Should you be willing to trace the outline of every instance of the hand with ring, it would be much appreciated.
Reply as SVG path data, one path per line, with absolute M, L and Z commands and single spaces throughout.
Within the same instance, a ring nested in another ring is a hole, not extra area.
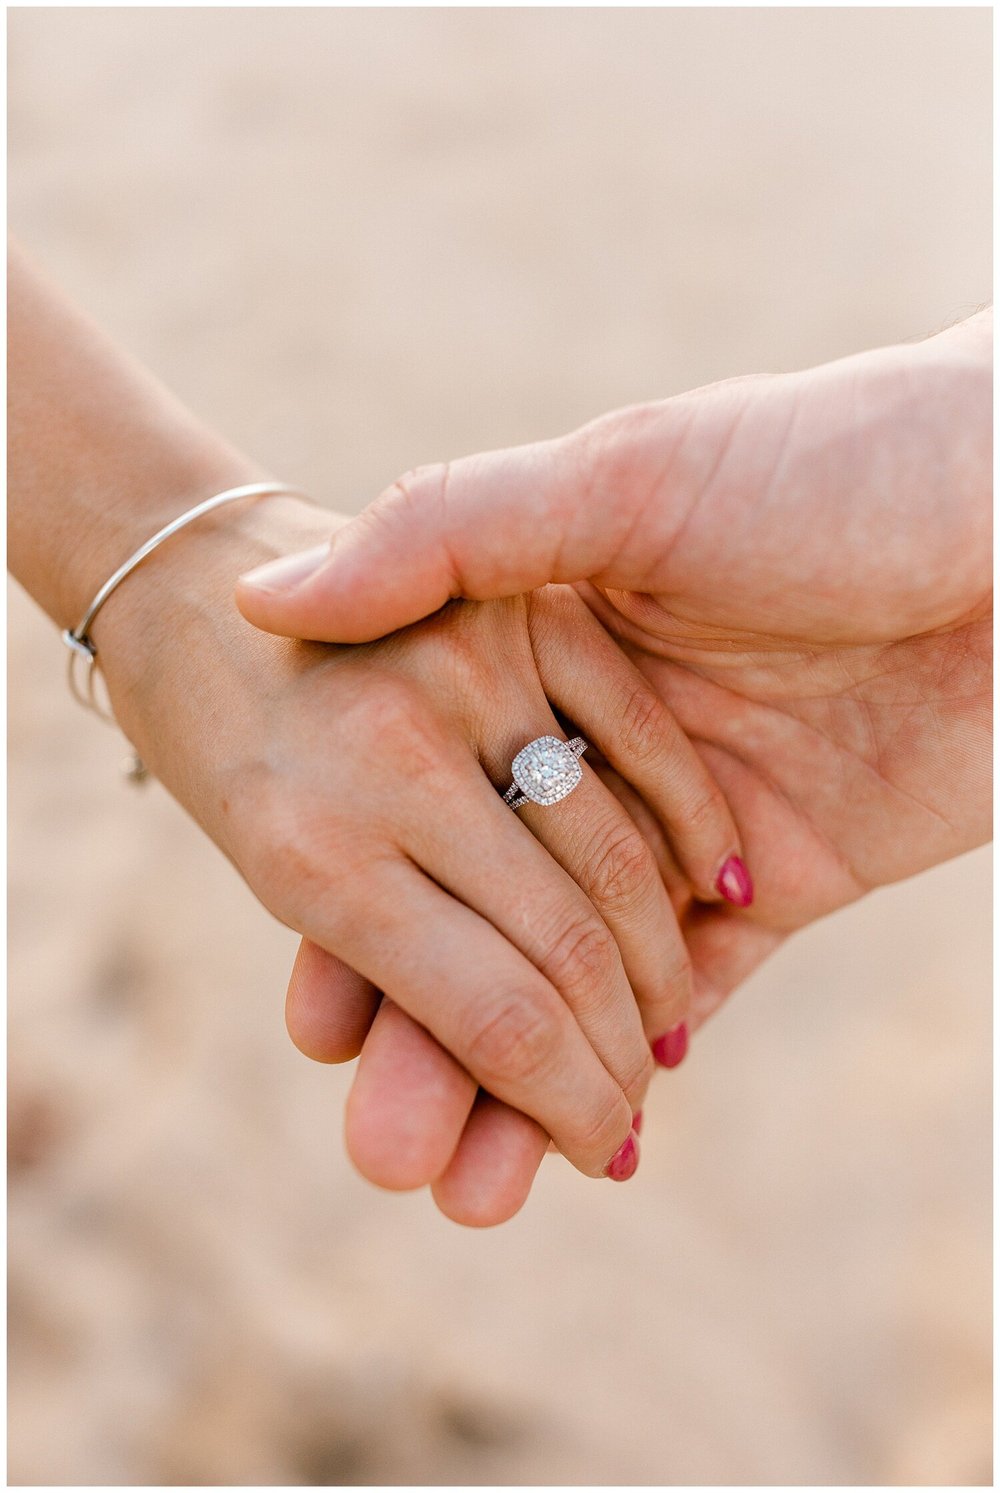
M 986 311 L 929 339 L 865 353 L 801 373 L 740 379 L 608 415 L 563 438 L 417 470 L 402 478 L 339 534 L 328 552 L 288 560 L 294 586 L 262 578 L 239 593 L 244 613 L 264 628 L 343 642 L 370 639 L 425 616 L 451 598 L 507 596 L 551 582 L 572 583 L 682 726 L 727 796 L 759 885 L 751 915 L 672 896 L 694 972 L 693 1028 L 706 1019 L 788 933 L 878 887 L 982 843 L 990 829 L 991 574 L 990 570 L 992 313 Z M 317 972 L 304 948 L 305 977 L 291 988 L 289 1015 L 307 1049 L 335 1006 L 350 1007 L 350 989 L 334 971 Z M 495 1132 L 462 1179 L 487 1216 L 493 1180 L 518 1166 L 516 1143 Z M 614 786 L 655 850 L 661 830 L 644 803 L 620 782 Z M 738 898 L 747 885 L 736 863 L 722 878 Z
M 219 844 L 274 915 L 306 937 L 289 996 L 289 1026 L 320 1057 L 354 1056 L 369 1029 L 347 1120 L 350 1150 L 365 1173 L 393 1187 L 435 1180 L 452 1211 L 469 1219 L 515 1209 L 549 1136 L 586 1175 L 626 1177 L 638 1160 L 632 1126 L 657 1054 L 673 1062 L 691 997 L 690 971 L 670 895 L 719 900 L 720 868 L 739 855 L 738 831 L 709 772 L 658 697 L 572 589 L 561 588 L 451 609 L 382 641 L 346 649 L 270 635 L 248 625 L 232 603 L 235 576 L 309 546 L 326 552 L 338 518 L 289 494 L 229 503 L 179 527 L 107 591 L 123 564 L 210 496 L 269 477 L 196 420 L 60 296 L 15 247 L 9 263 L 9 551 L 13 572 L 61 629 L 76 627 L 91 602 L 88 638 L 117 721 L 145 764 Z M 477 1176 L 482 1139 L 500 1130 L 515 1180 L 485 1207 L 461 1179 Z M 627 795 L 664 829 L 655 849 L 638 831 Z M 316 1023 L 315 995 L 336 984 L 347 1001 Z M 502 796 L 516 780 L 527 801 L 515 810 Z M 585 758 L 564 744 L 580 736 L 590 744 Z
M 347 649 L 284 644 L 295 669 L 275 730 L 267 726 L 268 762 L 241 761 L 238 774 L 278 819 L 247 823 L 234 857 L 261 898 L 286 922 L 308 934 L 291 980 L 287 1015 L 292 1036 L 323 1061 L 360 1057 L 347 1115 L 348 1149 L 362 1173 L 385 1187 L 433 1186 L 444 1210 L 468 1221 L 497 1221 L 519 1207 L 549 1138 L 588 1175 L 628 1171 L 637 1157 L 631 1126 L 657 1056 L 669 1063 L 681 1055 L 692 977 L 669 892 L 718 902 L 720 869 L 738 862 L 739 838 L 726 804 L 696 752 L 625 656 L 571 589 L 554 587 L 524 597 L 452 608 L 380 643 Z M 488 1220 L 466 1194 L 484 1140 L 499 1129 L 507 1138 L 510 1192 L 494 1176 Z M 658 860 L 609 782 L 642 799 L 666 830 Z M 317 1029 L 318 1002 L 331 1015 Z

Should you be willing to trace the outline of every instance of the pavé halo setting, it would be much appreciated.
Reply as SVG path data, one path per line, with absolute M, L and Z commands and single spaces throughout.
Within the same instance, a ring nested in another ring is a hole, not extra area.
M 504 801 L 515 810 L 528 802 L 549 806 L 565 798 L 582 781 L 582 770 L 579 759 L 587 748 L 587 742 L 580 736 L 567 742 L 546 734 L 527 744 L 515 757 L 512 766 L 513 783 L 504 795 Z

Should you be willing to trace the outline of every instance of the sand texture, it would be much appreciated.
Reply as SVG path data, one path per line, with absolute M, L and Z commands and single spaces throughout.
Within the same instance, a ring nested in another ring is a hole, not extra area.
M 503 1229 L 476 1235 L 444 1222 L 425 1195 L 381 1195 L 356 1176 L 342 1152 L 341 1114 L 351 1072 L 311 1066 L 285 1038 L 280 1007 L 295 938 L 264 914 L 227 863 L 157 785 L 138 793 L 119 781 L 120 742 L 68 699 L 55 629 L 16 588 L 11 600 L 11 1480 L 26 1484 L 751 1484 L 985 1483 L 989 1481 L 989 855 L 980 851 L 832 918 L 791 942 L 700 1037 L 688 1064 L 657 1082 L 648 1104 L 642 1170 L 628 1189 L 591 1184 L 551 1157 L 524 1213 Z M 357 508 L 414 463 L 563 431 L 604 409 L 750 370 L 779 371 L 934 329 L 990 296 L 989 17 L 987 11 L 377 11 L 121 9 L 11 12 L 11 221 L 56 276 L 188 401 L 240 444 L 332 506 Z

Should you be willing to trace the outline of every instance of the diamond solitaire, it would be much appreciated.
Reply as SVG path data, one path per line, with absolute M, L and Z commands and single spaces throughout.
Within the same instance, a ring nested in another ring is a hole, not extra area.
M 568 795 L 581 782 L 582 774 L 579 758 L 588 746 L 581 736 L 565 742 L 551 736 L 543 736 L 531 742 L 518 753 L 512 765 L 513 783 L 504 796 L 505 802 L 515 809 L 529 801 L 546 806 L 553 805 Z

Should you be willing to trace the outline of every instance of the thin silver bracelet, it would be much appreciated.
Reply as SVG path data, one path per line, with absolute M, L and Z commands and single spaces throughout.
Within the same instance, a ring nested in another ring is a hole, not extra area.
M 228 503 L 247 498 L 284 495 L 304 496 L 299 489 L 284 484 L 261 482 L 228 489 L 202 502 L 178 516 L 152 536 L 115 571 L 99 590 L 76 628 L 64 631 L 61 636 L 69 651 L 68 681 L 71 692 L 80 704 L 111 724 L 118 725 L 113 715 L 99 705 L 95 695 L 95 666 L 97 659 L 97 648 L 90 635 L 90 629 L 97 615 L 116 588 L 158 547 L 182 529 L 206 514 Z M 138 755 L 127 767 L 128 774 L 134 781 L 143 781 L 148 774 Z M 81 690 L 77 672 L 81 661 L 86 669 L 86 691 Z

